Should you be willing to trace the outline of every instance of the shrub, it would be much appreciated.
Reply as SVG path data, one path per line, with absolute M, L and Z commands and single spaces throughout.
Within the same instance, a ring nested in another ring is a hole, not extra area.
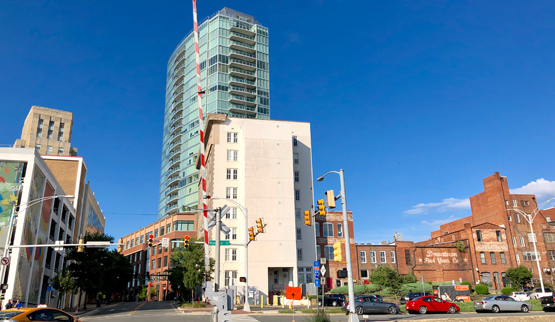
M 403 284 L 416 283 L 417 281 L 417 280 L 414 274 L 407 274 L 402 276 L 402 282 Z
M 405 294 L 417 292 L 422 292 L 423 287 L 421 283 L 410 283 L 406 284 L 403 284 L 400 289 L 401 294 Z M 432 287 L 430 284 L 424 283 L 424 288 L 426 292 L 432 292 Z
M 509 287 L 505 287 L 501 289 L 501 293 L 507 295 L 509 295 L 516 290 L 512 289 L 514 288 Z
M 318 311 L 315 313 L 310 315 L 306 320 L 309 322 L 332 322 L 328 313 L 324 311 Z
M 365 285 L 354 285 L 353 290 L 354 288 L 354 294 L 361 294 L 365 293 Z
M 451 281 L 447 281 L 443 282 L 433 282 L 432 285 L 435 286 L 449 285 L 453 285 L 453 282 Z M 460 285 L 460 282 L 455 282 L 455 285 Z
M 366 284 L 364 293 L 367 294 L 374 293 L 380 290 L 381 287 L 377 285 L 373 284 Z
M 481 295 L 485 295 L 489 293 L 489 289 L 487 285 L 483 284 L 477 284 L 475 288 L 476 293 Z
M 343 286 L 334 288 L 330 290 L 330 294 L 331 293 L 345 294 L 344 295 L 348 294 L 348 289 L 346 285 Z

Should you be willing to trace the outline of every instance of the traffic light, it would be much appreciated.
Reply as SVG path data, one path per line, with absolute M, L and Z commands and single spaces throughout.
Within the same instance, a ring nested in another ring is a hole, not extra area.
M 256 218 L 256 224 L 258 232 L 259 233 L 264 233 L 265 231 L 264 232 L 264 227 L 262 218 L 258 218 L 257 220 Z
M 249 239 L 250 241 L 254 241 L 255 240 L 254 227 L 250 227 L 248 228 L 249 234 Z
M 122 252 L 123 250 L 123 239 L 120 238 L 118 241 L 118 252 Z
M 328 209 L 332 209 L 335 208 L 335 197 L 334 192 L 333 190 L 329 190 L 325 192 L 326 198 L 327 207 Z
M 337 242 L 333 244 L 334 254 L 334 261 L 339 262 L 343 261 L 342 260 L 342 247 L 341 242 Z
M 153 245 L 153 240 L 154 236 L 151 234 L 150 233 L 148 243 L 148 247 L 152 247 Z
M 77 249 L 77 252 L 84 252 L 84 246 L 80 246 L 86 244 L 84 243 L 84 239 L 82 238 L 80 238 L 78 243 L 79 245 Z
M 325 208 L 324 201 L 325 200 L 321 199 L 317 201 L 318 207 L 318 211 L 317 213 L 321 216 L 325 216 L 326 214 Z
M 311 215 L 309 210 L 308 210 L 304 212 L 305 225 L 310 226 L 311 226 Z
M 190 240 L 189 242 L 190 237 L 189 236 L 185 236 L 184 239 L 184 245 L 185 249 L 188 249 L 190 245 Z

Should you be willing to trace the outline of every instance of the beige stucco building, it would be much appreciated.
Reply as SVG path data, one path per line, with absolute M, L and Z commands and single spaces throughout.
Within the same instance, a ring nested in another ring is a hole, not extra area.
M 220 286 L 237 285 L 239 293 L 243 293 L 244 283 L 238 282 L 245 274 L 245 259 L 244 244 L 248 239 L 247 227 L 255 226 L 256 218 L 262 218 L 266 226 L 266 232 L 258 235 L 248 246 L 248 274 L 249 296 L 271 295 L 284 290 L 286 286 L 313 282 L 312 264 L 316 257 L 315 234 L 314 227 L 305 225 L 300 213 L 313 207 L 312 181 L 311 138 L 309 123 L 227 117 L 222 114 L 209 114 L 205 126 L 207 193 L 211 198 L 207 208 L 212 209 L 226 205 L 232 209 L 223 221 L 231 230 L 228 235 L 222 234 L 222 240 L 229 239 L 231 246 L 222 246 L 220 261 L 221 265 Z M 215 240 L 216 229 L 212 229 L 210 239 Z M 215 257 L 214 247 L 210 247 L 210 256 Z M 241 210 L 241 206 L 245 208 L 247 214 Z
M 13 147 L 22 148 L 34 148 L 38 150 L 41 155 L 56 155 L 73 156 L 77 154 L 77 149 L 71 146 L 71 139 L 73 120 L 73 113 L 63 111 L 39 106 L 32 106 L 23 126 L 21 138 L 16 140 Z

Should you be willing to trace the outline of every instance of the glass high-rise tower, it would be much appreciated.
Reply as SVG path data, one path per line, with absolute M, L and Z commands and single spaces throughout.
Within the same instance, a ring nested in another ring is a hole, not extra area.
M 206 92 L 202 103 L 204 113 L 223 113 L 233 117 L 270 119 L 268 29 L 260 25 L 253 17 L 228 8 L 224 8 L 199 24 L 199 48 L 202 90 Z M 159 207 L 159 218 L 178 212 L 184 207 L 196 207 L 198 200 L 198 189 L 199 171 L 194 167 L 199 150 L 199 131 L 194 33 L 192 31 L 178 45 L 168 61 L 160 190 Z

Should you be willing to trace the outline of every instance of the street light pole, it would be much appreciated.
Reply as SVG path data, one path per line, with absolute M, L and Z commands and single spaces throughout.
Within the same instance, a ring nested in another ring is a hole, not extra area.
M 532 241 L 534 248 L 534 253 L 537 265 L 538 273 L 540 280 L 541 288 L 543 293 L 545 293 L 545 289 L 543 281 L 542 272 L 540 265 L 539 259 L 539 255 L 536 244 L 537 240 L 536 236 L 534 234 L 533 226 L 533 222 L 535 218 L 543 206 L 555 199 L 555 198 L 551 198 L 543 203 L 535 209 L 532 213 L 528 214 L 523 211 L 519 209 L 507 209 L 507 211 L 513 210 L 517 213 L 522 215 L 526 220 L 529 223 L 531 231 Z
M 341 188 L 341 197 L 343 217 L 343 224 L 345 228 L 346 248 L 347 271 L 348 275 L 348 292 L 350 305 L 349 306 L 349 315 L 348 322 L 358 322 L 359 320 L 358 316 L 355 311 L 354 292 L 352 265 L 349 227 L 347 211 L 347 203 L 345 187 L 344 170 L 340 168 L 339 172 L 335 171 L 331 171 L 318 178 L 317 181 L 323 181 L 324 177 L 330 173 L 335 173 L 339 174 L 340 178 Z
M 249 279 L 248 274 L 248 242 L 249 244 L 248 237 L 248 209 L 237 202 L 231 199 L 215 197 L 209 197 L 209 199 L 216 200 L 225 200 L 235 205 L 240 209 L 243 214 L 244 218 L 243 226 L 244 230 L 243 236 L 244 236 L 243 240 L 244 246 L 244 269 L 246 281 L 245 282 L 245 301 L 243 310 L 250 313 L 250 304 L 248 298 L 248 283 Z

